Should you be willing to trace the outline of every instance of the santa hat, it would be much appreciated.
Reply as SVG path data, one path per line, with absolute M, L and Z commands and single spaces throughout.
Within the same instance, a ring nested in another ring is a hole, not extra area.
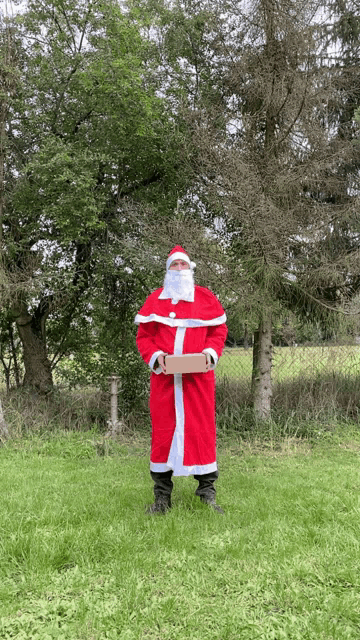
M 193 262 L 191 262 L 189 257 L 183 248 L 179 245 L 177 245 L 170 251 L 166 264 L 166 270 L 168 270 L 171 264 L 174 260 L 183 260 L 189 263 L 191 269 L 194 269 L 197 265 Z

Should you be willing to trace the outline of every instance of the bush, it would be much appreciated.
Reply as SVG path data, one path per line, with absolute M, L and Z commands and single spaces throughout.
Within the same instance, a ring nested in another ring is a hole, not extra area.
M 93 430 L 106 431 L 109 414 L 109 399 L 106 394 L 96 388 L 90 388 L 69 391 L 57 388 L 53 393 L 45 397 L 24 389 L 13 390 L 2 398 L 4 412 L 11 437 L 17 437 L 33 433 L 39 434 L 59 430 L 69 430 L 82 431 Z

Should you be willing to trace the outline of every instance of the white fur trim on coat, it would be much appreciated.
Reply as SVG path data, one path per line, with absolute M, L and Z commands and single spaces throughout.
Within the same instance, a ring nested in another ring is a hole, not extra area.
M 178 260 L 183 260 L 187 262 L 190 266 L 191 269 L 194 269 L 196 267 L 196 263 L 192 262 L 187 254 L 186 254 L 182 252 L 175 252 L 167 259 L 166 266 L 166 270 L 168 270 L 173 261 Z
M 183 327 L 190 328 L 208 326 L 215 326 L 223 324 L 226 322 L 226 314 L 209 320 L 193 319 L 192 318 L 184 319 L 171 318 L 166 316 L 160 316 L 154 313 L 153 313 L 148 316 L 137 314 L 134 321 L 137 325 L 142 323 L 153 322 L 158 322 L 166 325 L 172 327 Z

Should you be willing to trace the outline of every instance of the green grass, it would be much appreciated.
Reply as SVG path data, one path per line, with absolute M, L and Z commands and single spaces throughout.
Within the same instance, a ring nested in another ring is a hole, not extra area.
M 196 486 L 193 478 L 174 478 L 173 510 L 165 516 L 149 517 L 144 514 L 144 505 L 153 499 L 148 466 L 148 439 L 100 446 L 91 434 L 69 434 L 14 441 L 0 450 L 1 479 L 0 526 L 0 638 L 26 639 L 99 640 L 107 639 L 136 640 L 330 640 L 358 640 L 360 636 L 360 499 L 359 436 L 333 435 L 331 444 L 292 440 L 268 441 L 267 447 L 231 440 L 220 445 L 219 458 L 221 473 L 218 483 L 218 502 L 227 511 L 224 517 L 211 511 L 193 495 Z
M 326 375 L 330 373 L 352 375 L 360 375 L 360 346 L 346 345 L 339 346 L 295 347 L 273 347 L 273 361 L 272 378 L 275 383 L 303 376 L 311 376 Z M 234 348 L 226 348 L 216 370 L 217 378 L 225 376 L 235 379 L 251 380 L 252 366 L 252 349 Z

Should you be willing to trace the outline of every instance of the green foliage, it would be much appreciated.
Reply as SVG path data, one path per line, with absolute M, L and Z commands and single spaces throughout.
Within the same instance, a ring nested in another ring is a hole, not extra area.
M 143 217 L 169 217 L 184 180 L 176 158 L 180 140 L 163 99 L 159 98 L 154 45 L 143 38 L 141 19 L 114 1 L 90 3 L 31 0 L 12 26 L 16 38 L 19 89 L 11 101 L 8 123 L 8 171 L 6 207 L 3 218 L 5 254 L 3 298 L 11 317 L 20 323 L 20 310 L 46 345 L 53 368 L 66 356 L 74 355 L 74 365 L 69 376 L 72 383 L 95 381 L 103 387 L 106 375 L 117 368 L 129 387 L 123 398 L 131 395 L 128 367 L 124 370 L 125 354 L 135 353 L 133 318 L 144 297 L 149 293 L 153 275 L 140 273 L 137 269 L 142 262 L 139 247 L 144 254 L 152 244 L 141 227 Z M 99 360 L 94 364 L 93 352 L 98 353 Z M 10 290 L 16 278 L 15 296 Z M 135 275 L 129 285 L 129 270 Z M 137 380 L 138 369 L 130 370 Z M 137 276 L 142 283 L 136 287 Z
M 19 184 L 19 191 L 14 194 L 13 207 L 24 215 L 30 216 L 35 208 L 41 212 L 41 221 L 53 237 L 57 239 L 58 244 L 67 248 L 74 238 L 83 241 L 104 227 L 104 222 L 99 215 L 105 204 L 105 194 L 96 189 L 98 169 L 103 159 L 89 149 L 80 149 L 76 141 L 72 144 L 50 134 L 46 138 L 42 147 L 28 164 L 27 169 L 31 178 L 36 184 L 36 192 L 32 191 L 33 199 L 28 198 L 29 194 L 29 185 L 22 191 Z
M 145 366 L 138 353 L 134 341 L 128 344 L 128 352 L 124 348 L 124 344 L 119 345 L 117 341 L 105 337 L 103 333 L 98 340 L 93 338 L 88 344 L 84 344 L 82 349 L 79 343 L 75 345 L 73 358 L 69 359 L 64 359 L 58 366 L 56 370 L 56 376 L 60 383 L 65 383 L 70 389 L 85 387 L 91 385 L 104 391 L 109 389 L 108 377 L 114 374 L 119 376 L 119 389 L 118 404 L 120 417 L 126 420 L 131 420 L 131 414 L 141 407 L 146 406 L 149 392 L 149 369 Z
M 124 269 L 123 265 L 117 265 L 107 257 L 104 262 L 104 268 L 94 282 L 94 290 L 88 300 L 88 308 L 80 309 L 79 315 L 72 321 L 62 348 L 63 358 L 56 367 L 56 376 L 71 387 L 85 385 L 93 385 L 104 390 L 108 390 L 108 376 L 115 374 L 120 377 L 119 410 L 124 417 L 128 417 L 147 397 L 149 386 L 149 370 L 139 356 L 135 341 L 137 328 L 134 323 L 135 316 L 150 290 L 156 287 L 154 273 L 145 278 L 141 271 L 135 270 L 130 273 Z M 58 331 L 58 324 L 53 325 L 50 319 L 49 324 L 49 344 L 55 348 Z

